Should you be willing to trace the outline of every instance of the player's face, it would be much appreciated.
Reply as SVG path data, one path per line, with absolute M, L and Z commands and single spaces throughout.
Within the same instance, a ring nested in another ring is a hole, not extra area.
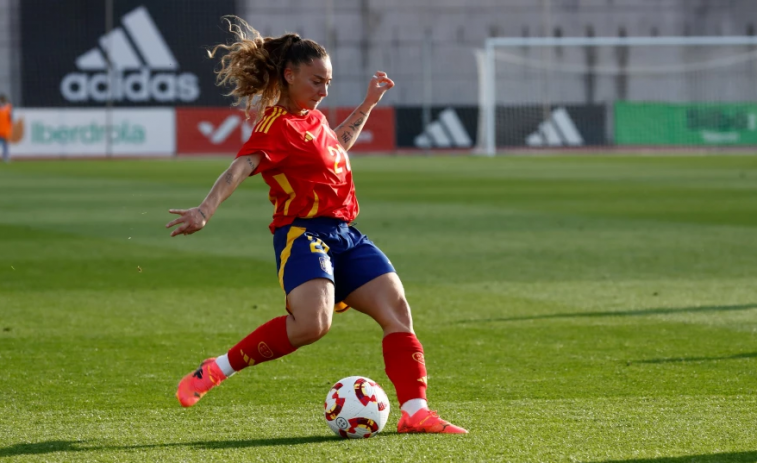
M 316 108 L 321 101 L 328 95 L 328 87 L 330 86 L 332 78 L 332 67 L 329 57 L 315 59 L 311 64 L 302 63 L 294 73 L 294 77 L 290 83 L 289 88 L 289 94 L 291 99 L 299 108 L 312 110 Z

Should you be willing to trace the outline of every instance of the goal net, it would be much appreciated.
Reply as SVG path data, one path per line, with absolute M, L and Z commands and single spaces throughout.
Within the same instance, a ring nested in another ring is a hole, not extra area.
M 716 148 L 742 146 L 757 146 L 757 36 L 741 37 L 615 37 L 555 38 L 493 38 L 487 40 L 485 50 L 478 54 L 480 85 L 478 150 L 489 155 L 515 147 L 540 148 L 583 148 L 595 146 L 642 147 L 683 147 Z

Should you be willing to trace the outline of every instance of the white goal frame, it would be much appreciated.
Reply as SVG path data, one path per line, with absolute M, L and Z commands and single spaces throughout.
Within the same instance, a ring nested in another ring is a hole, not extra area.
M 485 40 L 483 71 L 483 77 L 480 81 L 483 88 L 479 93 L 482 99 L 480 103 L 483 114 L 484 133 L 483 148 L 483 154 L 493 157 L 496 153 L 496 63 L 495 48 L 500 47 L 510 48 L 515 47 L 583 47 L 608 46 L 722 46 L 757 45 L 757 36 L 707 36 L 685 37 L 666 36 L 664 37 L 524 37 L 519 38 L 507 37 L 493 37 Z

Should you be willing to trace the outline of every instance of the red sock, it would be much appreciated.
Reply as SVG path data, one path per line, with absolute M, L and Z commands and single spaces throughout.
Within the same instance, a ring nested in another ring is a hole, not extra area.
M 413 333 L 391 333 L 383 338 L 383 352 L 385 364 L 385 372 L 395 387 L 400 405 L 411 399 L 426 399 L 427 377 L 422 345 Z
M 282 357 L 295 351 L 289 340 L 286 329 L 286 322 L 287 316 L 282 316 L 273 319 L 259 327 L 233 347 L 228 352 L 229 363 L 234 370 L 238 371 L 247 367 Z

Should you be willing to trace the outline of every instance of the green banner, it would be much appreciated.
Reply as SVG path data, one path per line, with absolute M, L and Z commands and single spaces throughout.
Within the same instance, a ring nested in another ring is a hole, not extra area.
M 725 145 L 757 145 L 757 103 L 658 103 L 636 102 L 615 102 L 614 111 L 615 143 L 619 145 L 697 145 L 702 146 Z

